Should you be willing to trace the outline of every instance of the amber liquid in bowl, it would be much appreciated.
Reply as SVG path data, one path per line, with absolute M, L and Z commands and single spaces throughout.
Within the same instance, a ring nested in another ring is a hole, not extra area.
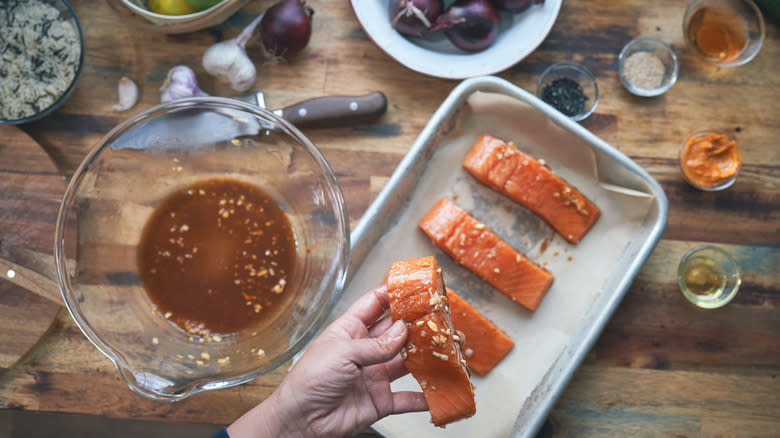
M 701 246 L 690 251 L 683 257 L 678 268 L 678 282 L 684 297 L 700 308 L 712 309 L 724 306 L 737 294 L 741 283 L 741 277 L 740 268 L 729 254 L 721 249 L 709 246 Z
M 698 296 L 711 296 L 721 294 L 725 289 L 727 281 L 726 274 L 716 261 L 709 257 L 698 257 L 691 260 L 687 266 L 684 273 L 684 279 L 689 291 Z
M 692 45 L 698 49 L 701 54 L 718 62 L 727 63 L 738 57 L 747 44 L 748 36 L 745 21 L 726 9 L 705 7 L 694 13 L 690 20 L 686 37 Z
M 191 335 L 203 337 L 231 335 L 270 321 L 283 312 L 294 297 L 288 286 L 295 267 L 296 255 L 295 239 L 287 216 L 273 199 L 260 188 L 239 180 L 217 178 L 200 181 L 176 191 L 165 199 L 154 211 L 144 227 L 139 247 L 138 264 L 144 287 L 153 306 L 160 315 Z

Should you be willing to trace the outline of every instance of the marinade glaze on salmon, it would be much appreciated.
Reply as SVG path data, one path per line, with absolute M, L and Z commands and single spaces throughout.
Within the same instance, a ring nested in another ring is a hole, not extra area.
M 429 408 L 432 424 L 441 427 L 455 421 L 472 416 L 477 411 L 469 372 L 453 327 L 441 270 L 433 257 L 424 257 L 391 263 L 385 282 L 388 292 L 391 316 L 394 321 L 402 320 L 406 323 L 408 331 L 407 343 L 401 352 L 406 367 L 421 386 Z
M 509 352 L 515 344 L 508 335 L 500 329 L 465 300 L 459 296 L 451 289 L 446 288 L 454 327 L 465 335 L 465 342 L 463 346 L 464 356 L 469 367 L 480 375 L 485 375 L 499 363 Z
M 517 149 L 515 145 L 485 134 L 477 140 L 463 162 L 463 167 L 471 173 L 477 180 L 526 207 L 549 224 L 557 232 L 569 242 L 576 244 L 594 224 L 600 215 L 600 210 L 578 190 L 556 175 L 541 162 Z
M 419 222 L 419 226 L 432 240 L 438 246 L 457 262 L 470 270 L 510 298 L 532 311 L 537 308 L 553 281 L 553 277 L 551 273 L 528 260 L 524 255 L 513 248 L 485 226 L 446 198 L 442 198 L 434 206 Z

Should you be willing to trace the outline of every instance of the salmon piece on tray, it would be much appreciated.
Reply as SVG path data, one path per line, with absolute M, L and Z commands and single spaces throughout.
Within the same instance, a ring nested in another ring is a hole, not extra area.
M 477 410 L 469 372 L 454 330 L 441 271 L 434 257 L 424 257 L 391 263 L 385 282 L 388 292 L 392 320 L 403 320 L 407 325 L 408 339 L 401 353 L 407 369 L 420 385 L 429 408 L 432 424 L 441 427 L 452 422 L 472 416 Z
M 465 342 L 463 346 L 464 356 L 469 367 L 480 375 L 484 376 L 500 362 L 513 347 L 514 343 L 509 336 L 451 289 L 446 288 L 454 327 L 465 335 Z
M 524 206 L 540 217 L 570 243 L 578 243 L 600 216 L 600 209 L 576 189 L 554 173 L 540 161 L 521 151 L 513 144 L 485 134 L 477 140 L 463 162 L 463 167 L 467 170 L 479 181 Z
M 458 263 L 467 268 L 510 298 L 532 311 L 536 310 L 553 281 L 552 273 L 528 260 L 524 255 L 513 248 L 485 226 L 446 198 L 442 198 L 434 206 L 418 223 L 419 227 L 444 251 Z

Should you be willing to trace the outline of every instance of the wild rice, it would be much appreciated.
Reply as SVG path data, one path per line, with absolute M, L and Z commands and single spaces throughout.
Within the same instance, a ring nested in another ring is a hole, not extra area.
M 81 53 L 80 40 L 78 31 L 72 23 L 63 18 L 57 9 L 44 1 L 36 0 L 21 1 L 3 0 L 0 4 L 0 83 L 0 118 L 14 120 L 31 116 L 51 106 L 67 89 L 74 79 Z

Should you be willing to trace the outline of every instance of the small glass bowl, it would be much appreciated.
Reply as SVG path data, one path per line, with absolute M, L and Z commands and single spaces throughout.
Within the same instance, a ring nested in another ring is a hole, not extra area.
M 711 133 L 725 135 L 728 141 L 736 141 L 733 135 L 725 131 L 712 129 L 706 129 L 697 131 L 687 136 L 680 146 L 679 155 L 679 163 L 681 173 L 686 182 L 695 188 L 704 191 L 720 191 L 732 186 L 735 182 L 741 171 L 742 166 L 741 159 L 737 144 L 737 152 L 740 162 L 736 172 L 732 177 L 718 184 L 712 185 L 705 185 L 688 176 L 684 167 L 683 156 L 686 145 L 691 139 L 704 136 Z
M 621 50 L 618 60 L 618 70 L 621 81 L 627 90 L 635 95 L 647 97 L 651 97 L 661 95 L 670 89 L 675 83 L 677 79 L 679 70 L 679 64 L 676 56 L 672 48 L 660 39 L 653 37 L 639 37 L 631 41 Z M 663 65 L 664 69 L 664 75 L 660 85 L 652 89 L 640 88 L 629 81 L 624 71 L 626 60 L 633 55 L 642 52 L 649 53 L 657 57 Z
M 712 309 L 722 307 L 732 300 L 737 293 L 741 284 L 741 269 L 730 254 L 724 250 L 714 246 L 704 245 L 695 248 L 686 253 L 681 260 L 678 269 L 678 282 L 684 296 L 692 303 L 701 308 Z
M 543 96 L 543 90 L 555 80 L 561 78 L 567 78 L 573 80 L 579 84 L 583 92 L 587 97 L 584 110 L 578 114 L 570 115 L 566 114 L 572 121 L 579 121 L 583 120 L 593 113 L 598 103 L 599 94 L 596 79 L 592 72 L 586 67 L 580 64 L 572 62 L 560 62 L 552 65 L 545 69 L 539 78 L 537 86 L 537 96 L 544 101 Z
M 83 68 L 85 53 L 84 34 L 79 20 L 72 6 L 65 0 L 56 0 L 48 3 L 60 12 L 60 17 L 66 21 L 71 23 L 78 33 L 80 52 L 78 63 L 72 81 L 59 97 L 48 107 L 36 113 L 29 116 L 17 119 L 5 119 L 0 116 L 0 124 L 22 124 L 32 122 L 43 118 L 56 110 L 63 105 L 65 101 L 69 98 L 73 91 Z
M 695 53 L 705 60 L 721 67 L 733 67 L 745 64 L 752 60 L 759 52 L 765 38 L 765 26 L 763 16 L 757 5 L 751 0 L 692 0 L 687 7 L 683 20 L 683 34 L 687 43 Z M 746 36 L 745 46 L 735 56 L 725 57 L 709 55 L 698 48 L 695 42 L 696 26 L 695 22 L 698 15 L 705 12 L 699 12 L 706 8 L 710 9 L 713 16 L 712 20 L 724 23 L 736 21 L 733 26 L 744 29 Z

